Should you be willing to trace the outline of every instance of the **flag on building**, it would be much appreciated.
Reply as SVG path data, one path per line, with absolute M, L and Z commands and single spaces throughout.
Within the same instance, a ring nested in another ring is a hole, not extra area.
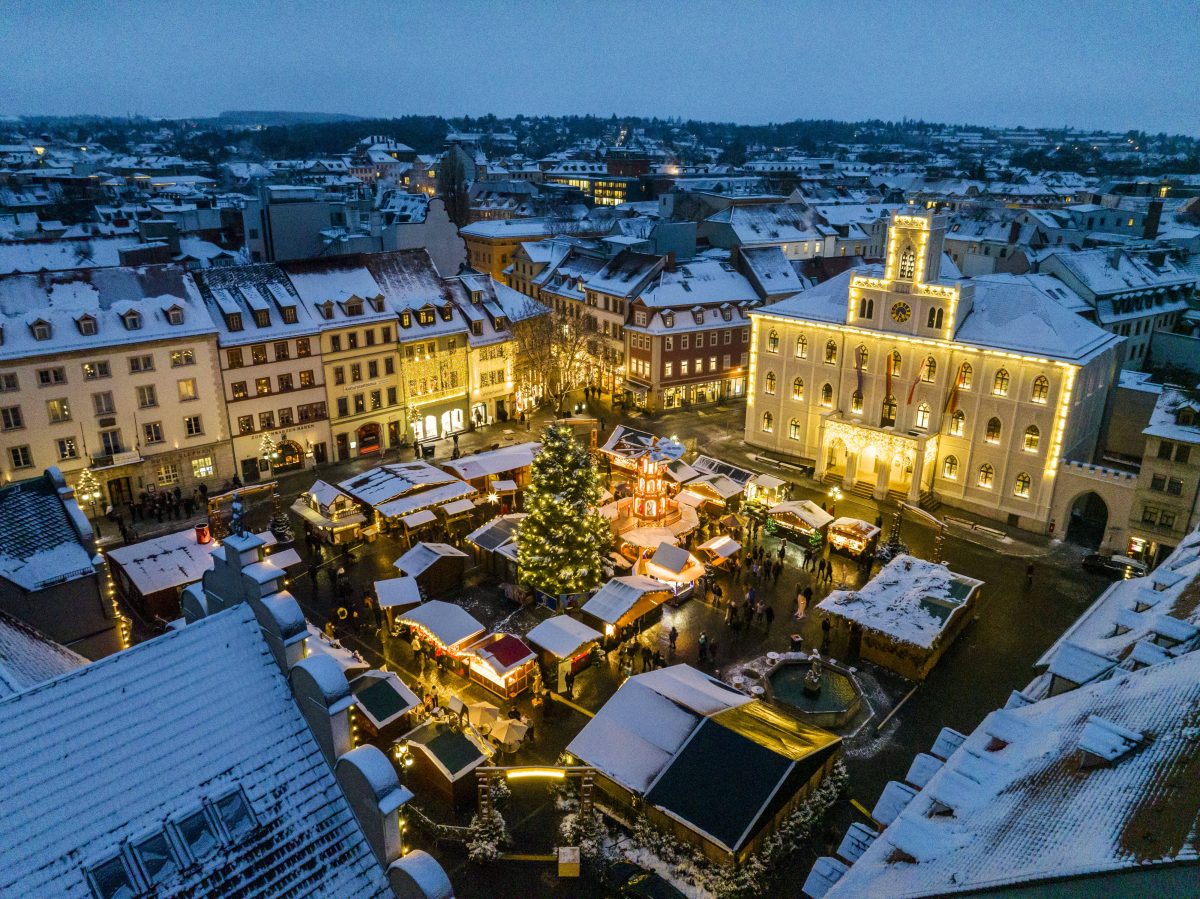
M 915 378 L 908 393 L 906 405 L 911 405 L 914 397 L 916 388 L 919 383 L 923 379 L 927 364 L 927 359 L 922 361 Z

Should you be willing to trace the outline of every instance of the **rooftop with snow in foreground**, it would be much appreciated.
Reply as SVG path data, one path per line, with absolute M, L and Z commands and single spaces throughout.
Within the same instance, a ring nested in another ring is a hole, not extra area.
M 1023 706 L 992 712 L 826 893 L 829 899 L 865 896 L 910 897 L 998 891 L 1047 884 L 1042 895 L 1056 895 L 1054 883 L 1068 878 L 1095 877 L 1093 895 L 1181 895 L 1194 892 L 1196 882 L 1199 763 L 1196 722 L 1200 719 L 1200 652 Z M 833 870 L 848 867 L 833 858 Z M 1081 885 L 1070 894 L 1081 895 L 1088 891 Z
M 121 892 L 132 857 L 152 875 L 156 896 L 392 896 L 388 883 L 296 704 L 248 606 L 240 605 L 0 701 L 0 851 L 0 896 L 91 898 L 97 895 L 144 895 L 142 884 Z M 108 891 L 96 894 L 88 884 L 93 875 L 102 879 Z

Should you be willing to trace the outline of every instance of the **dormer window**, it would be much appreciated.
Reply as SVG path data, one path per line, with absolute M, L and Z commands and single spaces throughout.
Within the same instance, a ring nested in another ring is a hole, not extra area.
M 482 336 L 482 322 L 477 320 L 471 322 L 471 333 L 475 336 Z
M 241 331 L 243 328 L 242 316 L 240 312 L 226 313 L 225 318 L 226 326 L 230 332 Z
M 328 300 L 319 306 L 322 316 L 326 320 L 333 320 L 334 305 L 332 301 Z
M 470 294 L 471 300 L 473 303 L 478 304 L 482 302 L 483 296 L 483 292 L 479 290 L 472 290 Z
M 448 304 L 438 309 L 442 320 L 447 322 L 451 321 L 453 313 L 452 307 Z
M 401 326 L 406 329 L 411 327 L 412 323 L 412 317 L 410 312 L 403 312 L 400 317 Z
M 297 311 L 295 307 L 289 306 L 282 309 L 282 319 L 285 324 L 296 324 L 298 320 Z
M 495 318 L 494 327 L 498 330 L 503 330 L 507 328 L 507 324 L 506 320 L 504 316 L 499 316 Z
M 665 326 L 671 329 L 674 325 L 674 316 L 672 312 L 667 312 L 663 314 L 663 321 Z
M 723 308 L 722 311 L 722 317 L 724 321 L 728 322 L 732 320 L 732 310 L 729 308 Z
M 184 314 L 182 309 L 178 306 L 172 306 L 166 310 L 167 319 L 169 324 L 175 326 L 184 324 Z
M 125 328 L 131 331 L 142 329 L 142 316 L 138 312 L 131 311 L 126 313 L 122 317 Z
M 418 323 L 423 326 L 432 325 L 434 322 L 434 313 L 432 307 L 425 307 L 418 311 Z
M 96 335 L 98 330 L 96 320 L 93 316 L 85 315 L 77 319 L 77 324 L 80 334 L 87 336 L 92 336 Z
M 364 312 L 364 308 L 362 302 L 358 300 L 350 300 L 345 307 L 346 316 L 361 316 Z
M 35 340 L 42 341 L 51 339 L 52 335 L 52 328 L 50 324 L 44 320 L 38 318 L 31 326 L 32 334 Z
M 703 312 L 700 310 L 694 310 L 693 315 L 694 323 L 698 325 L 703 324 Z

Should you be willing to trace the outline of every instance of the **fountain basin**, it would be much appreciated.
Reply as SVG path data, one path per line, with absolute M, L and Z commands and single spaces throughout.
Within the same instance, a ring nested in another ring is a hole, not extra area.
M 807 658 L 783 658 L 766 672 L 766 679 L 774 699 L 792 706 L 812 724 L 831 730 L 837 730 L 843 727 L 857 715 L 861 704 L 861 690 L 851 674 L 839 665 L 823 658 L 820 676 L 820 691 L 814 695 L 804 688 L 811 664 Z

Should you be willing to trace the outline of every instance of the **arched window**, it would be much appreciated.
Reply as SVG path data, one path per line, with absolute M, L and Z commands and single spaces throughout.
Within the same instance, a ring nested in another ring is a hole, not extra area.
M 792 389 L 792 400 L 802 400 L 804 396 L 804 383 L 802 378 L 798 377 L 794 379 Z
M 989 463 L 984 463 L 979 469 L 977 482 L 978 486 L 991 489 L 994 477 L 994 467 Z
M 949 433 L 953 436 L 963 436 L 965 428 L 965 413 L 961 410 L 956 410 L 953 414 L 950 421 Z
M 897 410 L 897 403 L 894 396 L 888 395 L 883 402 L 881 410 L 881 426 L 895 425 Z
M 807 338 L 803 335 L 797 336 L 795 351 L 796 358 L 804 359 L 808 359 L 808 343 Z
M 943 322 L 943 309 L 939 307 L 934 307 L 929 310 L 927 322 L 927 327 L 931 329 L 941 329 Z
M 774 395 L 776 392 L 776 375 L 772 372 L 767 372 L 764 383 L 765 389 L 765 393 L 769 395 Z
M 867 371 L 869 352 L 865 345 L 859 345 L 856 349 L 856 364 L 861 371 Z
M 922 373 L 922 380 L 926 382 L 932 382 L 936 379 L 937 363 L 933 356 L 929 356 L 925 361 Z
M 1009 390 L 1010 378 L 1008 373 L 1005 369 L 1001 368 L 995 374 L 993 386 L 993 394 L 997 396 L 1007 396 Z
M 1036 452 L 1040 441 L 1040 433 L 1039 428 L 1035 425 L 1031 425 L 1025 430 L 1024 437 L 1023 447 L 1026 452 Z
M 863 396 L 861 392 L 856 390 L 852 395 L 851 402 L 851 411 L 856 414 L 861 414 L 863 407 Z
M 860 299 L 859 312 L 859 318 L 873 319 L 874 303 L 873 298 L 867 298 L 865 297 Z
M 833 389 L 831 384 L 827 383 L 823 385 L 821 392 L 821 405 L 825 407 L 831 407 L 833 402 Z
M 1032 387 L 1031 398 L 1032 402 L 1043 404 L 1047 403 L 1049 391 L 1049 381 L 1045 376 L 1039 375 L 1034 381 Z
M 1015 479 L 1013 492 L 1016 497 L 1029 498 L 1031 487 L 1031 478 L 1028 473 L 1022 472 Z
M 1002 428 L 1000 420 L 996 417 L 992 417 L 987 424 L 985 435 L 986 441 L 994 444 L 1000 442 Z
M 773 431 L 773 417 L 772 413 L 768 411 L 763 414 L 762 419 L 762 431 L 769 433 Z
M 970 363 L 963 362 L 961 366 L 958 377 L 958 387 L 963 390 L 969 390 L 971 386 L 973 373 L 973 369 Z
M 949 455 L 944 458 L 942 473 L 945 478 L 954 480 L 957 479 L 957 473 L 959 465 L 957 458 L 953 455 Z
M 826 342 L 824 363 L 831 364 L 837 364 L 837 354 L 838 350 L 836 342 L 832 340 Z
M 894 350 L 891 355 L 890 364 L 891 362 L 891 372 L 892 376 L 899 376 L 901 368 L 901 356 L 899 352 Z
M 908 246 L 904 250 L 901 255 L 899 266 L 898 276 L 903 279 L 913 279 L 915 275 L 915 270 L 916 260 L 915 253 L 912 247 Z
M 772 329 L 768 334 L 767 343 L 767 351 L 770 353 L 778 353 L 779 349 L 779 336 L 776 330 Z
M 930 415 L 930 407 L 925 403 L 920 403 L 917 409 L 915 421 L 916 428 L 927 429 L 929 425 Z
M 801 427 L 799 419 L 792 418 L 789 423 L 789 430 L 788 435 L 791 440 L 799 440 L 800 438 Z

